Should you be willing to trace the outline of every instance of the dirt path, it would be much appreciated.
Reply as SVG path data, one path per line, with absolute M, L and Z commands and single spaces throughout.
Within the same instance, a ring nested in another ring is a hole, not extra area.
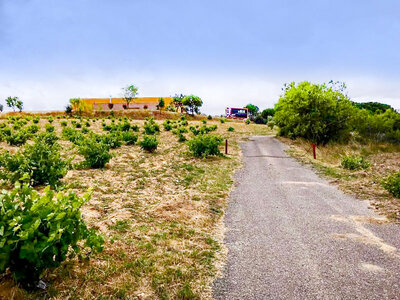
M 386 222 L 373 212 L 366 203 L 345 195 L 336 188 L 317 176 L 315 172 L 303 166 L 285 154 L 285 146 L 272 137 L 255 137 L 243 145 L 245 167 L 236 176 L 238 183 L 231 197 L 225 221 L 228 228 L 225 241 L 229 250 L 227 263 L 223 277 L 214 283 L 214 298 L 219 299 L 400 299 L 400 237 L 400 227 Z

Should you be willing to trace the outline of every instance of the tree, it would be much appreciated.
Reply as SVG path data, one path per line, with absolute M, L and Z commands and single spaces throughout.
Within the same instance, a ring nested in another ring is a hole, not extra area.
M 21 112 L 23 109 L 23 102 L 20 100 L 18 100 L 16 104 L 16 108 Z
M 65 108 L 65 113 L 70 114 L 72 113 L 72 109 L 71 105 L 67 105 Z
M 16 108 L 20 111 L 22 111 L 23 107 L 23 102 L 17 97 L 9 97 L 5 100 L 7 105 L 7 106 L 13 109 L 14 112 Z
M 253 118 L 257 115 L 257 114 L 259 110 L 260 109 L 256 106 L 252 104 L 249 104 L 244 107 L 248 108 L 249 113 L 252 119 Z
M 164 108 L 165 104 L 164 100 L 163 98 L 159 98 L 159 102 L 157 106 L 157 107 L 160 111 L 160 115 L 161 113 L 162 108 Z
M 181 95 L 175 94 L 174 98 L 173 96 L 173 101 L 176 106 L 178 106 L 182 105 L 182 101 L 185 96 L 186 95 L 180 94 Z
M 354 102 L 354 106 L 357 108 L 361 109 L 365 109 L 371 113 L 372 114 L 383 113 L 392 108 L 390 105 L 377 102 L 370 102 L 360 103 Z
M 267 118 L 271 116 L 272 117 L 273 117 L 275 113 L 275 109 L 271 108 L 266 108 L 268 109 L 264 109 L 261 113 L 261 116 L 265 119 L 269 119 Z
M 369 111 L 365 109 L 357 109 L 354 115 L 353 124 L 353 128 L 357 130 L 360 135 L 374 140 L 379 142 L 386 141 L 390 142 L 399 143 L 400 141 L 400 114 L 392 109 L 388 109 L 383 113 L 377 113 L 373 114 Z
M 200 97 L 192 95 L 188 95 L 190 96 L 185 96 L 182 100 L 182 104 L 185 108 L 186 111 L 192 115 L 201 113 L 200 112 L 199 107 L 201 107 L 203 103 Z
M 182 105 L 183 107 L 182 101 L 185 96 L 186 95 L 180 94 L 181 95 L 175 94 L 175 96 L 173 98 L 173 105 L 175 109 L 175 111 L 182 112 Z M 170 109 L 171 111 L 171 108 Z
M 276 112 L 274 118 L 275 123 L 280 127 L 279 134 L 290 138 L 303 137 L 315 143 L 320 143 L 325 144 L 331 140 L 340 140 L 348 137 L 352 124 L 352 119 L 355 115 L 355 109 L 352 103 L 344 93 L 345 89 L 345 85 L 341 83 L 315 84 L 306 81 L 298 84 L 293 83 L 284 86 L 284 94 L 279 100 L 275 107 Z
M 133 84 L 128 86 L 124 88 L 123 89 L 123 97 L 125 100 L 127 104 L 127 108 L 129 108 L 129 105 L 136 96 L 137 96 L 138 92 L 138 88 L 134 85 Z
M 73 111 L 77 112 L 79 114 L 90 111 L 93 109 L 93 106 L 86 104 L 82 99 L 78 98 L 71 98 L 70 101 L 70 105 Z
M 4 107 L 1 103 L 0 106 L 0 112 L 3 112 Z

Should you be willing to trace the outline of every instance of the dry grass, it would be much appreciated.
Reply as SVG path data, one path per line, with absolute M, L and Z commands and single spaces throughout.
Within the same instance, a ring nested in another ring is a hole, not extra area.
M 27 294 L 11 283 L 9 275 L 0 280 L 0 299 L 45 297 L 55 299 L 104 299 L 108 298 L 137 299 L 211 299 L 210 283 L 217 273 L 225 252 L 222 242 L 223 225 L 222 219 L 226 206 L 226 201 L 233 183 L 233 173 L 241 164 L 240 142 L 250 136 L 270 133 L 267 126 L 230 122 L 223 124 L 209 120 L 208 125 L 217 124 L 218 128 L 217 133 L 228 139 L 230 144 L 229 155 L 204 159 L 193 158 L 188 154 L 186 144 L 177 142 L 178 138 L 170 132 L 162 131 L 159 136 L 160 146 L 154 154 L 145 153 L 137 146 L 124 146 L 112 151 L 116 154 L 104 170 L 71 170 L 63 180 L 66 186 L 81 194 L 93 187 L 93 195 L 90 201 L 82 210 L 85 218 L 90 225 L 97 228 L 106 238 L 105 248 L 103 252 L 92 257 L 90 261 L 68 261 L 58 268 L 45 274 L 43 280 L 49 284 L 47 291 Z M 72 144 L 66 141 L 62 141 L 65 156 L 77 155 L 77 160 L 81 159 Z M 102 132 L 100 119 L 89 127 L 96 132 Z M 61 133 L 60 120 L 55 120 L 56 132 Z M 4 149 L 16 149 L 0 142 L 0 147 Z M 142 127 L 144 121 L 134 120 L 130 123 L 136 123 Z M 188 125 L 201 124 L 201 121 L 190 121 Z M 235 128 L 235 132 L 227 132 L 230 126 Z M 40 124 L 42 128 L 47 120 L 41 120 Z
M 400 200 L 395 198 L 384 189 L 381 184 L 382 179 L 388 175 L 400 171 L 400 146 L 398 145 L 371 142 L 367 144 L 362 144 L 355 142 L 351 142 L 345 145 L 339 144 L 329 144 L 325 146 L 321 146 L 317 148 L 317 159 L 313 160 L 311 145 L 304 140 L 298 139 L 294 141 L 286 138 L 279 139 L 290 146 L 288 153 L 306 163 L 312 164 L 315 168 L 330 179 L 332 183 L 336 184 L 344 191 L 357 197 L 362 200 L 368 200 L 373 207 L 381 214 L 386 216 L 396 222 L 400 222 Z M 372 165 L 366 170 L 352 171 L 347 170 L 341 167 L 341 158 L 348 155 L 364 156 Z

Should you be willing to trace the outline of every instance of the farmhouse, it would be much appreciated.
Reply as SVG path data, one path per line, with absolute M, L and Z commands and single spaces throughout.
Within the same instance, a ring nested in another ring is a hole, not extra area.
M 138 109 L 142 109 L 157 110 L 160 97 L 141 97 L 139 98 L 133 98 L 129 105 L 126 100 L 127 99 L 121 98 L 82 98 L 81 100 L 89 110 L 100 110 L 104 111 L 113 110 Z M 173 97 L 164 97 L 164 109 L 169 105 L 173 105 Z

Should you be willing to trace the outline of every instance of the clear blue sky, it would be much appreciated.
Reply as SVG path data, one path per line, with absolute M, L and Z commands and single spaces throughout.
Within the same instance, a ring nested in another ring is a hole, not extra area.
M 365 101 L 374 100 L 386 102 L 400 109 L 400 0 L 311 1 L 254 1 L 184 0 L 180 1 L 158 0 L 0 0 L 0 101 L 9 96 L 19 96 L 25 103 L 26 110 L 62 109 L 71 97 L 120 97 L 121 88 L 129 83 L 139 85 L 139 96 L 168 96 L 177 93 L 193 93 L 203 98 L 205 113 L 222 114 L 225 106 L 239 106 L 253 103 L 262 108 L 271 107 L 278 99 L 285 82 L 308 80 L 318 82 L 326 82 L 332 79 L 347 82 L 349 95 L 353 100 Z

